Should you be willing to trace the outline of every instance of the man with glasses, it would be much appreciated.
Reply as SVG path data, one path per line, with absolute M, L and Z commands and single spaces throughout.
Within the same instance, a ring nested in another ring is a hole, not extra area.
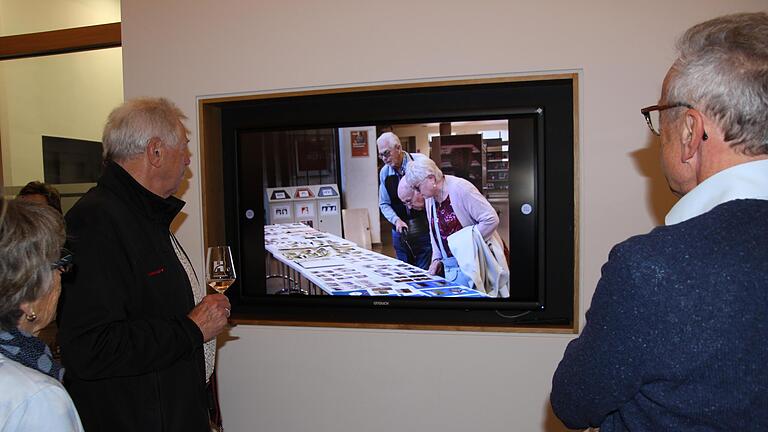
M 398 196 L 398 186 L 405 173 L 406 166 L 409 162 L 427 156 L 417 153 L 413 154 L 403 151 L 399 138 L 393 132 L 385 132 L 377 140 L 378 155 L 385 164 L 380 171 L 379 200 L 379 206 L 383 215 L 393 226 L 392 231 L 393 245 L 398 259 L 424 269 L 429 268 L 432 252 L 425 210 L 410 209 L 406 207 Z
M 621 243 L 611 251 L 586 316 L 588 321 L 580 337 L 570 343 L 554 376 L 551 400 L 555 414 L 570 428 L 600 427 L 601 432 L 624 431 L 745 431 L 768 430 L 768 302 L 768 13 L 726 15 L 694 26 L 685 33 L 678 44 L 679 56 L 665 77 L 659 104 L 641 110 L 654 134 L 660 136 L 662 168 L 672 191 L 681 198 L 666 217 L 666 225 Z
M 407 209 L 422 211 L 425 209 L 425 200 L 422 194 L 409 185 L 404 176 L 400 181 L 398 187 L 398 196 Z

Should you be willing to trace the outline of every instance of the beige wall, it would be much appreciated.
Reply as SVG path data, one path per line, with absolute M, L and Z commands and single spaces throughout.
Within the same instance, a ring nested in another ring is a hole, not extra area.
M 765 0 L 694 0 L 633 2 L 549 0 L 534 2 L 491 0 L 461 2 L 392 0 L 387 2 L 231 0 L 223 3 L 200 0 L 132 0 L 123 2 L 125 96 L 167 95 L 190 115 L 190 128 L 196 130 L 196 98 L 203 96 L 469 76 L 539 73 L 543 71 L 577 71 L 580 75 L 581 201 L 579 219 L 582 311 L 588 306 L 602 265 L 612 244 L 657 225 L 673 201 L 656 166 L 655 144 L 638 110 L 657 101 L 662 78 L 673 57 L 673 40 L 689 25 L 727 12 L 766 10 Z M 469 431 L 560 431 L 560 426 L 547 412 L 550 378 L 571 336 L 322 329 L 237 326 L 220 349 L 219 375 L 225 425 L 229 431 Z M 201 273 L 202 240 L 199 160 L 193 160 L 191 181 L 183 196 L 188 202 L 179 235 Z M 197 133 L 193 133 L 191 147 L 197 147 Z
M 43 179 L 42 135 L 100 141 L 104 123 L 111 109 L 123 102 L 121 48 L 113 48 L 100 50 L 0 62 L 0 139 L 3 151 L 2 155 L 4 182 L 6 186 L 23 185 L 30 181 Z
M 4 61 L 0 62 L 0 140 L 2 144 L 3 182 L 5 186 L 23 185 L 30 181 L 43 179 L 43 166 L 41 136 L 45 135 L 97 141 L 101 141 L 101 131 L 109 111 L 123 101 L 122 62 L 121 47 L 94 51 Z M 0 5 L 0 36 L 120 21 L 120 0 L 1 0 Z
M 117 22 L 121 21 L 120 8 L 120 0 L 1 0 L 0 5 L 0 36 L 31 33 L 59 29 L 84 26 Z

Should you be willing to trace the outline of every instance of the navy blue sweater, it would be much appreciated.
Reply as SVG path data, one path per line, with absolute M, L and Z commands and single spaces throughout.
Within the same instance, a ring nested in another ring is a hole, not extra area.
M 634 237 L 614 247 L 597 286 L 582 334 L 569 344 L 553 379 L 551 401 L 554 412 L 569 428 L 601 427 L 601 432 L 628 431 L 768 431 L 768 200 L 738 200 L 725 203 L 702 215 L 676 225 L 655 228 L 648 234 Z

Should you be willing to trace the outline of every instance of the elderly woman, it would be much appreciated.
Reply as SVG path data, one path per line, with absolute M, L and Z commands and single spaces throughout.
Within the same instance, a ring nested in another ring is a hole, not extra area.
M 75 406 L 61 384 L 63 369 L 52 358 L 50 350 L 36 335 L 54 318 L 61 287 L 61 273 L 68 270 L 72 256 L 59 259 L 65 235 L 62 217 L 49 207 L 18 200 L 6 201 L 0 198 L 0 389 L 0 431 L 83 431 Z
M 506 272 L 506 279 L 501 281 L 504 287 L 494 286 L 492 294 L 486 289 L 487 283 L 478 284 L 478 274 L 465 274 L 461 269 L 449 246 L 448 237 L 460 231 L 465 227 L 474 226 L 486 242 L 493 242 L 503 248 L 500 236 L 496 231 L 499 221 L 496 211 L 474 185 L 465 179 L 449 175 L 444 175 L 433 161 L 427 158 L 413 161 L 407 168 L 405 178 L 409 185 L 424 197 L 432 243 L 432 261 L 428 271 L 432 274 L 437 274 L 442 266 L 445 272 L 445 278 L 457 284 L 476 288 L 494 296 L 508 297 L 509 293 L 508 278 L 508 266 L 502 253 L 495 253 L 500 272 Z

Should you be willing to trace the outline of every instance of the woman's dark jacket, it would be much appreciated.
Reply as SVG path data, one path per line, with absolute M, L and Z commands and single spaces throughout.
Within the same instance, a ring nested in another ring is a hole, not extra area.
M 169 225 L 185 203 L 174 197 L 163 199 L 144 188 L 117 164 L 109 162 L 97 184 L 67 214 L 68 247 L 75 256 L 75 270 L 70 279 L 64 281 L 60 310 L 60 337 L 63 362 L 67 370 L 65 384 L 77 408 L 86 431 L 209 431 L 202 332 L 187 315 L 195 304 L 188 278 L 172 246 Z

